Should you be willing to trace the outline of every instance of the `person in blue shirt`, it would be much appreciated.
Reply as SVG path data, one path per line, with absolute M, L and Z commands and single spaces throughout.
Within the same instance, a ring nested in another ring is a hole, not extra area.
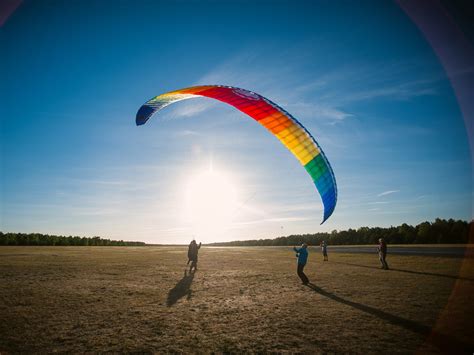
M 309 281 L 308 277 L 305 275 L 303 271 L 305 266 L 307 262 L 308 255 L 307 244 L 303 243 L 300 248 L 293 247 L 295 248 L 292 249 L 296 252 L 297 262 L 297 273 L 301 280 L 304 285 L 308 285 Z

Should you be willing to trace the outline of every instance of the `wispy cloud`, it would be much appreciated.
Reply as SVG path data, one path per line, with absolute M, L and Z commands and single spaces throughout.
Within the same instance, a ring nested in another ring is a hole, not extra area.
M 213 100 L 204 99 L 204 98 L 195 97 L 195 98 L 188 100 L 184 100 L 183 102 L 179 102 L 179 104 L 170 106 L 167 111 L 163 112 L 163 120 L 171 120 L 179 118 L 190 118 L 209 110 L 216 106 L 216 102 Z
M 423 78 L 414 80 L 407 80 L 411 73 L 420 68 L 423 64 L 406 62 L 382 63 L 372 63 L 368 65 L 361 65 L 353 64 L 343 67 L 336 67 L 316 78 L 311 82 L 303 83 L 294 90 L 301 94 L 314 93 L 319 102 L 344 111 L 346 107 L 355 103 L 370 101 L 383 98 L 396 101 L 407 100 L 421 96 L 429 96 L 438 95 L 438 83 L 442 78 L 438 75 L 427 75 Z
M 437 91 L 435 87 L 425 87 L 418 82 L 407 82 L 409 83 L 396 84 L 394 85 L 389 83 L 382 86 L 367 90 L 360 91 L 344 96 L 344 101 L 349 102 L 354 102 L 367 101 L 382 98 L 389 98 L 395 100 L 406 100 L 417 96 L 436 95 Z
M 130 185 L 130 182 L 125 180 L 119 181 L 121 180 L 109 180 L 89 179 L 70 178 L 68 179 L 62 179 L 69 182 L 70 183 L 86 185 L 94 185 L 113 186 L 111 187 L 118 186 L 125 186 Z
M 399 192 L 399 190 L 389 190 L 378 194 L 377 196 L 379 197 L 388 195 Z
M 277 103 L 299 119 L 312 120 L 331 125 L 341 123 L 358 115 L 349 108 L 355 103 L 372 101 L 383 98 L 391 100 L 407 100 L 415 97 L 438 94 L 437 85 L 441 77 L 434 75 L 411 81 L 406 80 L 408 72 L 416 70 L 418 63 L 397 62 L 393 63 L 376 63 L 360 65 L 356 63 L 342 67 L 335 67 L 330 70 L 308 76 L 304 76 L 305 58 L 295 58 L 294 65 L 286 63 L 279 63 L 277 59 L 273 59 L 271 65 L 262 65 L 269 60 L 261 60 L 268 51 L 258 48 L 243 51 L 243 52 L 218 65 L 215 69 L 200 78 L 194 85 L 209 84 L 220 84 L 240 87 L 256 91 Z M 211 107 L 201 106 L 192 108 L 184 109 L 181 115 L 185 116 L 194 112 L 202 112 Z
M 175 133 L 175 135 L 179 137 L 195 136 L 199 136 L 202 134 L 196 131 L 190 130 L 182 130 Z
M 319 119 L 328 123 L 332 124 L 340 122 L 352 116 L 353 115 L 337 107 L 320 102 L 316 104 L 314 101 L 306 99 L 307 94 L 317 88 L 324 86 L 326 84 L 320 81 L 316 82 L 296 74 L 298 66 L 294 66 L 288 65 L 262 66 L 258 64 L 260 58 L 256 53 L 260 52 L 253 50 L 254 55 L 242 54 L 228 60 L 198 80 L 194 85 L 211 84 L 220 84 L 240 87 L 258 92 L 286 109 L 295 116 L 310 119 Z
M 293 115 L 298 117 L 313 118 L 318 118 L 325 119 L 328 123 L 333 124 L 339 123 L 348 118 L 352 117 L 353 115 L 340 109 L 333 107 L 316 104 L 309 102 L 299 101 L 301 102 L 289 103 L 286 106 L 290 112 L 291 111 Z

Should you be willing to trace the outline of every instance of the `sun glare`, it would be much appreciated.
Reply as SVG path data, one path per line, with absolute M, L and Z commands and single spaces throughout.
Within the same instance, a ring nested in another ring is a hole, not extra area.
M 193 176 L 186 186 L 185 195 L 185 218 L 187 222 L 191 224 L 194 233 L 200 240 L 210 241 L 219 237 L 219 234 L 224 233 L 230 226 L 236 210 L 237 202 L 237 195 L 236 190 L 231 180 L 226 174 L 212 170 L 209 170 Z

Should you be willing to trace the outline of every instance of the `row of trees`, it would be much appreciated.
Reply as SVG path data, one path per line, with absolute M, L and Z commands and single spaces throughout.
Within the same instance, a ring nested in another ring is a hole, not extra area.
M 319 245 L 323 239 L 330 245 L 376 244 L 379 238 L 384 238 L 388 244 L 461 244 L 468 243 L 470 231 L 474 232 L 474 221 L 468 222 L 460 220 L 447 220 L 438 218 L 433 222 L 424 222 L 414 226 L 403 224 L 397 227 L 392 226 L 387 228 L 375 227 L 364 227 L 342 231 L 335 230 L 329 233 L 321 233 L 298 235 L 293 235 L 271 239 L 264 239 L 214 243 L 209 245 L 222 246 L 278 246 L 297 245 L 304 242 L 310 245 Z M 0 245 L 39 245 L 62 246 L 145 246 L 145 242 L 140 242 L 104 239 L 99 237 L 59 236 L 36 233 L 6 233 L 0 232 Z
M 119 240 L 119 241 L 100 238 L 96 236 L 92 237 L 67 236 L 47 235 L 48 234 L 32 233 L 28 234 L 24 233 L 6 233 L 0 232 L 0 245 L 24 245 L 57 246 L 142 246 L 146 244 L 143 242 L 135 242 Z
M 344 245 L 373 244 L 377 243 L 379 238 L 384 238 L 387 243 L 392 244 L 455 244 L 468 243 L 470 230 L 474 227 L 474 221 L 469 222 L 451 219 L 447 220 L 438 218 L 433 222 L 424 222 L 414 226 L 403 224 L 397 227 L 392 226 L 387 228 L 375 227 L 364 227 L 342 231 L 335 230 L 329 233 L 321 233 L 298 235 L 293 235 L 271 239 L 265 239 L 238 241 L 210 244 L 218 246 L 280 246 L 297 245 L 304 242 L 310 245 L 319 245 L 323 239 L 330 245 Z

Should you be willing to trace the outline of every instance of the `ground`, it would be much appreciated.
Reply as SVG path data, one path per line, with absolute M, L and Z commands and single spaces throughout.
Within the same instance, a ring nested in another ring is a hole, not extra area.
M 445 257 L 389 255 L 387 260 L 392 270 L 380 270 L 377 255 L 334 253 L 323 263 L 319 249 L 311 249 L 306 272 L 311 281 L 309 286 L 302 285 L 296 275 L 295 255 L 289 247 L 217 248 L 203 247 L 200 252 L 198 270 L 195 274 L 185 274 L 186 260 L 186 247 L 0 247 L 0 353 L 27 352 L 219 352 L 378 353 L 428 353 L 473 351 L 474 347 L 474 311 L 470 297 L 474 294 L 474 259 Z

